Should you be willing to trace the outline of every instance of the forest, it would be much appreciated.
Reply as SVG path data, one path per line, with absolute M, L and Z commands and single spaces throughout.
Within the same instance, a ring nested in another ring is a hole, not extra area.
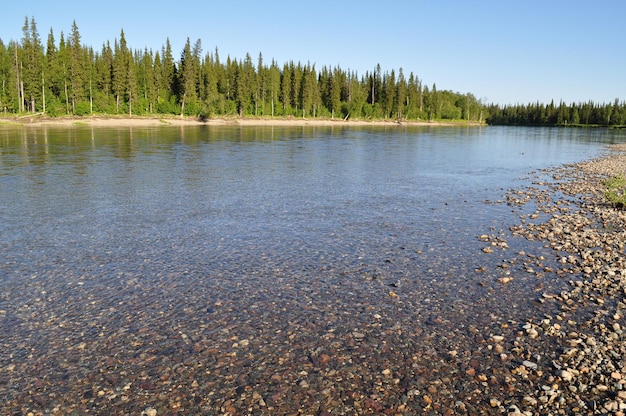
M 491 105 L 487 111 L 489 115 L 486 120 L 488 124 L 497 125 L 557 126 L 599 126 L 622 127 L 626 125 L 626 104 L 616 99 L 613 103 L 596 103 L 592 101 L 567 104 L 561 101 L 557 106 L 552 100 L 549 104 L 534 103 L 523 105 L 515 105 L 501 106 Z
M 78 27 L 75 21 L 67 37 L 61 31 L 58 42 L 51 28 L 45 46 L 38 32 L 35 18 L 26 18 L 23 27 L 22 40 L 0 41 L 0 111 L 4 114 L 42 113 L 49 116 L 107 114 L 134 115 L 167 114 L 208 118 L 214 116 L 307 117 L 370 119 L 419 120 L 442 119 L 480 121 L 484 119 L 484 104 L 472 95 L 438 90 L 434 84 L 429 88 L 413 73 L 406 75 L 402 69 L 383 72 L 380 65 L 363 75 L 337 67 L 319 67 L 312 63 L 288 62 L 280 64 L 273 60 L 267 64 L 260 52 L 255 62 L 249 54 L 239 60 L 228 57 L 222 60 L 217 49 L 203 54 L 201 39 L 192 44 L 188 39 L 177 60 L 167 38 L 160 51 L 130 48 L 122 30 L 118 40 L 104 42 L 100 50 L 82 44 Z
M 273 59 L 268 65 L 260 52 L 255 63 L 249 53 L 242 59 L 227 58 L 222 60 L 217 49 L 204 53 L 200 38 L 192 44 L 189 37 L 177 60 L 167 37 L 160 51 L 130 48 L 123 32 L 113 42 L 105 41 L 99 51 L 82 43 L 78 26 L 74 20 L 68 36 L 61 32 L 57 41 L 51 27 L 44 46 L 34 18 L 25 17 L 22 39 L 5 42 L 0 38 L 0 115 L 42 114 L 47 116 L 128 115 L 179 115 L 204 119 L 223 116 L 283 117 L 403 120 L 460 120 L 497 125 L 574 126 L 586 125 L 609 126 L 626 126 L 626 104 L 617 100 L 611 104 L 587 103 L 507 105 L 487 104 L 470 93 L 463 94 L 426 85 L 412 72 L 405 74 L 403 69 L 383 71 L 380 64 L 363 75 L 340 68 L 291 61 L 280 64 Z

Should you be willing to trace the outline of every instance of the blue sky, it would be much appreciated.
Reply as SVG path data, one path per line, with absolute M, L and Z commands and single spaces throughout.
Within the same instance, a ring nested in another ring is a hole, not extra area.
M 279 64 L 290 61 L 354 70 L 363 75 L 380 63 L 383 71 L 402 68 L 406 75 L 412 72 L 428 85 L 464 93 L 468 92 L 485 101 L 506 104 L 555 101 L 576 102 L 582 101 L 611 102 L 615 99 L 626 100 L 626 30 L 622 29 L 626 6 L 624 0 L 486 0 L 482 1 L 408 0 L 377 2 L 365 0 L 318 0 L 313 2 L 240 0 L 236 1 L 129 1 L 111 0 L 104 2 L 31 0 L 9 2 L 2 7 L 0 38 L 5 42 L 21 39 L 25 16 L 35 18 L 39 34 L 45 43 L 51 27 L 57 41 L 62 30 L 67 35 L 75 19 L 84 44 L 99 50 L 105 41 L 115 41 L 123 28 L 129 47 L 159 51 L 169 36 L 175 57 L 179 57 L 188 36 L 192 43 L 201 38 L 204 53 L 213 52 L 217 46 L 222 60 L 229 56 L 242 60 L 248 52 L 255 62 L 260 52 L 267 64 L 274 58 Z

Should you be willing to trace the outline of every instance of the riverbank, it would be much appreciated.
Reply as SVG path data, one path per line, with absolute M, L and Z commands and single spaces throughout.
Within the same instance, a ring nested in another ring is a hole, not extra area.
M 556 268 L 542 267 L 545 260 L 530 253 L 520 253 L 520 260 L 529 262 L 528 272 L 553 276 L 569 281 L 570 289 L 559 293 L 540 293 L 539 303 L 552 303 L 560 310 L 558 314 L 524 322 L 514 339 L 507 340 L 496 337 L 490 339 L 505 361 L 511 356 L 517 357 L 511 363 L 511 384 L 524 384 L 525 388 L 516 387 L 516 396 L 504 404 L 496 397 L 489 399 L 492 407 L 501 407 L 513 415 L 550 414 L 609 414 L 623 415 L 626 408 L 626 319 L 626 260 L 624 256 L 624 245 L 626 241 L 626 213 L 606 203 L 603 194 L 603 179 L 626 173 L 626 145 L 616 145 L 608 156 L 547 172 L 555 182 L 547 183 L 538 176 L 530 188 L 509 192 L 508 201 L 513 206 L 534 203 L 536 207 L 535 213 L 520 215 L 521 223 L 510 228 L 513 234 L 534 241 L 541 241 L 547 249 L 552 249 L 560 266 Z
M 192 117 L 175 117 L 159 116 L 155 117 L 101 116 L 75 117 L 46 117 L 39 115 L 28 115 L 17 117 L 0 117 L 0 123 L 18 124 L 28 126 L 65 126 L 86 125 L 104 127 L 131 127 L 180 126 L 217 126 L 221 125 L 295 127 L 302 126 L 317 126 L 321 127 L 334 126 L 453 126 L 466 125 L 477 126 L 481 123 L 458 121 L 443 122 L 435 121 L 358 120 L 329 119 L 315 118 L 302 118 L 288 117 L 284 118 L 242 117 L 219 117 L 202 120 Z

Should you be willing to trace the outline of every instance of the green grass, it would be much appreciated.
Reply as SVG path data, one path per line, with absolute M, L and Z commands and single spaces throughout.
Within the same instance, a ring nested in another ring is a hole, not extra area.
M 626 207 L 626 179 L 623 175 L 619 175 L 605 180 L 602 183 L 606 188 L 604 195 L 608 202 L 614 205 L 616 208 L 623 209 Z

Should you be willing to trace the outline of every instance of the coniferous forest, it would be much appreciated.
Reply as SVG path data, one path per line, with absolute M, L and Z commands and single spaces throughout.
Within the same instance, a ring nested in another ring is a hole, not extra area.
M 103 114 L 112 115 L 177 115 L 207 118 L 214 116 L 302 117 L 311 118 L 420 120 L 460 120 L 507 125 L 585 125 L 620 126 L 626 124 L 626 104 L 617 100 L 610 104 L 583 103 L 575 104 L 537 104 L 505 106 L 484 103 L 470 93 L 463 94 L 426 85 L 413 73 L 405 74 L 402 69 L 383 72 L 380 65 L 362 75 L 346 69 L 290 61 L 280 64 L 274 60 L 267 64 L 260 52 L 254 61 L 248 53 L 243 59 L 221 58 L 217 49 L 204 53 L 200 39 L 192 44 L 188 38 L 182 51 L 176 56 L 167 38 L 160 51 L 133 49 L 128 45 L 122 29 L 118 40 L 104 42 L 100 50 L 82 44 L 78 25 L 74 22 L 67 37 L 62 31 L 57 40 L 51 28 L 44 46 L 34 18 L 24 20 L 22 40 L 4 42 L 0 37 L 0 113 L 6 116 L 33 113 L 50 116 Z

